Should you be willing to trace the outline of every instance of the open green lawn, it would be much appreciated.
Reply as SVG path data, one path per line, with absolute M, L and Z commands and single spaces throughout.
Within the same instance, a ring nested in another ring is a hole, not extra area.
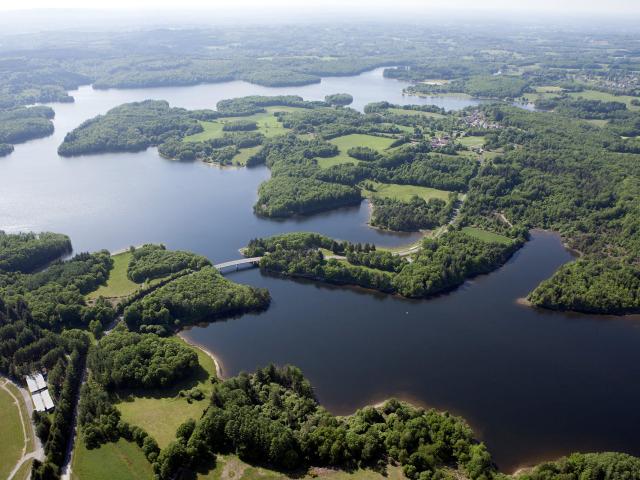
M 608 120 L 604 119 L 589 119 L 584 121 L 586 121 L 586 122 L 599 127 L 602 127 L 608 124 Z
M 87 450 L 81 437 L 79 437 L 76 442 L 72 466 L 72 480 L 79 480 L 141 480 L 154 478 L 152 467 L 137 444 L 121 439 L 114 443 L 107 443 L 96 449 Z
M 640 110 L 640 106 L 631 105 L 631 100 L 640 97 L 635 97 L 627 95 L 614 95 L 610 93 L 593 90 L 587 90 L 580 92 L 572 92 L 568 94 L 575 98 L 581 97 L 588 100 L 597 100 L 609 102 L 612 101 L 622 102 L 626 104 L 629 110 Z
M 245 148 L 240 150 L 233 158 L 231 162 L 235 165 L 241 166 L 245 166 L 249 158 L 258 152 L 262 148 L 260 145 L 255 147 Z
M 122 419 L 130 424 L 139 426 L 146 430 L 158 443 L 161 448 L 166 447 L 175 437 L 175 433 L 179 425 L 190 418 L 198 419 L 207 405 L 212 389 L 211 377 L 216 375 L 215 364 L 211 358 L 199 348 L 193 347 L 197 353 L 201 368 L 191 377 L 185 379 L 175 386 L 165 389 L 118 391 L 121 401 L 116 405 L 122 414 Z M 189 402 L 184 398 L 177 396 L 180 390 L 190 389 L 197 386 L 204 394 L 204 400 Z M 175 341 L 185 343 L 180 337 L 172 337 Z
M 248 116 L 236 117 L 228 117 L 209 122 L 207 121 L 200 122 L 205 131 L 185 137 L 183 141 L 191 142 L 202 141 L 214 138 L 220 138 L 224 135 L 223 125 L 228 122 L 243 120 L 253 121 L 257 123 L 258 131 L 267 137 L 272 137 L 286 133 L 287 129 L 286 130 L 273 114 L 281 110 L 289 112 L 301 110 L 299 108 L 282 106 L 283 107 L 267 107 L 265 112 L 260 113 Z
M 559 93 L 563 91 L 563 88 L 559 86 L 536 86 L 535 89 L 536 93 Z
M 88 295 L 89 300 L 103 296 L 109 298 L 117 298 L 127 296 L 137 290 L 141 285 L 130 280 L 127 276 L 127 269 L 132 256 L 131 252 L 127 251 L 113 256 L 114 265 L 111 271 L 106 285 L 102 285 L 96 290 Z
M 351 134 L 332 139 L 330 142 L 337 146 L 341 152 L 337 156 L 333 157 L 317 159 L 318 165 L 322 168 L 328 168 L 335 165 L 347 163 L 355 164 L 360 161 L 351 157 L 346 153 L 351 147 L 361 146 L 368 147 L 381 152 L 387 148 L 393 143 L 395 139 L 386 137 L 381 137 L 363 134 Z
M 463 136 L 465 137 L 457 138 L 457 142 L 467 147 L 483 147 L 486 141 L 484 136 Z
M 466 234 L 484 241 L 489 242 L 505 244 L 509 244 L 513 241 L 505 236 L 491 232 L 475 227 L 465 227 L 461 229 Z
M 368 181 L 367 184 L 374 186 L 373 190 L 364 190 L 365 196 L 377 196 L 396 199 L 402 201 L 409 201 L 413 196 L 417 196 L 427 200 L 434 198 L 438 198 L 447 201 L 451 192 L 432 188 L 412 185 L 388 184 L 378 182 Z
M 0 388 L 0 437 L 3 441 L 0 441 L 0 478 L 8 478 L 9 474 L 21 457 L 25 443 L 25 439 L 18 406 L 13 398 L 4 388 Z M 5 379 L 1 379 L 0 383 L 4 383 Z
M 423 116 L 435 118 L 442 118 L 446 116 L 439 113 L 414 110 L 398 108 L 389 108 L 388 111 L 397 114 L 402 115 Z
M 292 476 L 262 467 L 254 466 L 247 464 L 234 455 L 218 455 L 215 467 L 208 472 L 198 474 L 198 480 L 283 480 L 291 478 L 302 479 L 353 480 L 402 480 L 406 478 L 403 474 L 401 466 L 388 466 L 386 475 L 372 470 L 365 470 L 361 469 L 350 472 L 328 469 L 313 469 L 305 475 L 304 472 Z

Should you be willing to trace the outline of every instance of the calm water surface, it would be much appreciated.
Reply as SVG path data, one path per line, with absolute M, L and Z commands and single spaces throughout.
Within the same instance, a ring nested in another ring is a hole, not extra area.
M 346 414 L 361 406 L 395 396 L 440 409 L 447 409 L 466 418 L 489 448 L 501 468 L 507 470 L 574 451 L 618 450 L 639 454 L 638 429 L 640 425 L 640 319 L 599 317 L 546 312 L 522 306 L 515 302 L 571 258 L 556 235 L 535 231 L 531 241 L 497 272 L 474 279 L 452 293 L 427 301 L 414 301 L 357 290 L 331 287 L 305 282 L 295 282 L 261 275 L 257 269 L 230 274 L 232 280 L 268 288 L 274 300 L 267 312 L 187 330 L 186 337 L 218 354 L 226 376 L 272 363 L 299 365 L 312 382 L 320 401 L 335 414 Z
M 640 400 L 640 322 L 624 319 L 544 313 L 514 303 L 570 257 L 555 236 L 538 232 L 508 265 L 491 275 L 474 280 L 452 294 L 428 301 L 416 302 L 358 291 L 264 277 L 257 270 L 233 274 L 232 279 L 269 288 L 275 301 L 263 315 L 251 315 L 190 330 L 188 336 L 220 355 L 227 375 L 271 362 L 299 364 L 315 385 L 320 400 L 335 413 L 347 413 L 360 406 L 394 395 L 464 415 L 487 443 L 503 469 L 575 450 L 620 450 L 639 454 Z M 368 204 L 284 222 L 260 219 L 251 213 L 258 185 L 270 176 L 267 168 L 222 169 L 198 163 L 181 163 L 161 159 L 154 148 L 144 152 L 61 158 L 55 153 L 65 134 L 83 121 L 120 104 L 150 98 L 168 100 L 172 105 L 188 108 L 212 108 L 219 99 L 254 94 L 298 94 L 315 101 L 332 92 L 353 93 L 355 108 L 362 109 L 367 102 L 385 100 L 395 103 L 434 103 L 452 110 L 479 102 L 455 97 L 415 98 L 401 95 L 402 83 L 382 77 L 380 69 L 357 76 L 325 79 L 319 84 L 295 88 L 266 88 L 242 82 L 155 89 L 95 91 L 86 86 L 74 92 L 75 104 L 54 104 L 56 130 L 53 136 L 16 146 L 14 154 L 0 159 L 0 230 L 54 230 L 71 235 L 76 251 L 119 248 L 146 242 L 162 242 L 173 248 L 193 250 L 219 262 L 238 257 L 237 249 L 255 237 L 296 230 L 317 231 L 341 239 L 397 246 L 415 240 L 416 236 L 380 232 L 367 227 Z

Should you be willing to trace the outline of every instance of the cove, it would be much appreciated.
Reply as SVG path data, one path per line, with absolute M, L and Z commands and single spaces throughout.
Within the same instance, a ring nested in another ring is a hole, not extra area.
M 637 318 L 593 316 L 550 312 L 523 306 L 515 302 L 572 257 L 555 234 L 535 230 L 530 241 L 499 271 L 473 279 L 449 294 L 423 301 L 413 301 L 359 290 L 262 276 L 257 269 L 230 274 L 230 280 L 268 288 L 274 300 L 267 312 L 190 329 L 183 334 L 190 340 L 216 353 L 227 377 L 270 363 L 298 365 L 313 384 L 320 402 L 335 414 L 350 414 L 357 408 L 394 396 L 463 416 L 486 443 L 503 472 L 571 452 L 616 450 L 640 454 L 636 431 L 640 422 L 640 348 L 640 323 Z

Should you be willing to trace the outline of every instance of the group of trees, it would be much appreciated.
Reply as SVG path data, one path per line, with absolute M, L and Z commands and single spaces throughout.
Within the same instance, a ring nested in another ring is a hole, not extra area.
M 101 339 L 96 348 L 92 349 L 88 365 L 91 370 L 93 378 L 107 389 L 124 388 L 160 388 L 168 386 L 187 375 L 198 365 L 198 359 L 196 353 L 190 348 L 171 339 L 164 338 L 151 334 L 139 334 L 132 332 L 117 330 Z
M 90 341 L 85 332 L 75 331 L 73 336 L 74 348 L 70 354 L 60 392 L 57 399 L 56 406 L 47 436 L 43 443 L 46 456 L 44 463 L 34 459 L 31 477 L 38 480 L 46 480 L 60 476 L 60 470 L 66 458 L 67 448 L 73 434 L 73 416 L 80 388 L 86 355 Z
M 214 267 L 207 266 L 196 272 L 182 276 L 164 285 L 129 305 L 124 312 L 124 319 L 130 329 L 166 335 L 184 326 L 195 323 L 214 320 L 223 316 L 229 316 L 264 309 L 269 305 L 271 299 L 267 290 L 236 284 L 224 278 Z
M 493 148 L 503 148 L 506 153 L 484 165 L 471 183 L 461 221 L 475 222 L 495 216 L 495 212 L 503 212 L 512 223 L 523 226 L 558 230 L 570 247 L 584 254 L 581 260 L 559 269 L 549 281 L 543 283 L 529 298 L 534 304 L 555 309 L 605 313 L 620 313 L 640 310 L 640 300 L 637 294 L 639 272 L 636 259 L 640 256 L 640 244 L 637 233 L 640 229 L 640 210 L 637 199 L 640 194 L 640 169 L 636 153 L 611 153 L 611 147 L 622 141 L 614 127 L 595 127 L 567 116 L 546 112 L 527 112 L 508 106 L 484 106 L 487 117 L 501 122 L 505 128 L 488 136 Z
M 14 271 L 29 272 L 41 267 L 54 260 L 59 258 L 64 255 L 70 253 L 72 249 L 71 242 L 68 236 L 51 232 L 7 234 L 0 230 L 0 271 L 5 271 L 9 272 Z
M 460 231 L 453 230 L 435 239 L 426 239 L 411 263 L 389 253 L 355 246 L 351 244 L 340 244 L 325 237 L 308 233 L 283 234 L 269 239 L 257 239 L 251 241 L 245 253 L 249 255 L 263 255 L 259 265 L 264 271 L 287 276 L 308 278 L 331 283 L 356 285 L 389 293 L 397 293 L 406 297 L 423 298 L 457 287 L 470 277 L 489 272 L 501 266 L 524 241 L 524 237 L 519 237 L 507 244 L 484 241 Z M 320 248 L 330 249 L 335 253 L 346 253 L 346 259 L 335 258 L 325 259 Z
M 374 226 L 397 231 L 416 231 L 424 229 L 430 229 L 445 223 L 450 215 L 453 206 L 453 202 L 446 202 L 440 199 L 434 198 L 427 201 L 417 196 L 413 197 L 407 202 L 390 198 L 380 197 L 374 196 L 372 200 L 374 209 L 371 218 L 371 224 Z
M 133 281 L 138 283 L 167 276 L 187 269 L 195 271 L 212 264 L 207 258 L 190 252 L 167 250 L 164 245 L 146 244 L 142 246 L 131 250 L 131 259 L 127 268 L 127 276 Z
M 203 128 L 196 118 L 207 117 L 206 112 L 190 112 L 181 108 L 171 108 L 167 101 L 148 100 L 144 101 L 121 105 L 110 110 L 105 114 L 83 122 L 80 126 L 68 133 L 58 149 L 59 155 L 68 156 L 109 152 L 140 151 L 152 146 L 158 145 L 169 139 L 201 132 Z M 211 110 L 210 116 L 214 118 L 218 115 Z
M 362 199 L 360 191 L 354 187 L 321 181 L 309 178 L 296 178 L 285 176 L 278 176 L 262 184 L 258 192 L 259 198 L 254 208 L 255 212 L 259 215 L 274 217 L 285 217 L 294 215 L 307 214 L 323 210 L 327 210 L 342 206 L 359 204 Z
M 52 134 L 54 130 L 54 126 L 51 120 L 54 116 L 54 111 L 49 107 L 44 106 L 22 107 L 22 106 L 4 110 L 0 109 L 0 156 L 10 153 L 13 149 L 11 144 L 21 143 L 32 139 L 44 137 Z
M 190 421 L 179 428 L 176 441 L 163 450 L 158 457 L 155 468 L 161 479 L 171 478 L 178 472 L 193 471 L 210 462 L 216 453 L 234 451 L 244 460 L 252 462 L 266 462 L 276 468 L 287 471 L 312 465 L 345 468 L 367 467 L 384 469 L 389 460 L 400 463 L 409 479 L 439 478 L 445 468 L 460 469 L 470 480 L 491 479 L 496 471 L 484 445 L 475 441 L 471 429 L 459 418 L 432 410 L 418 409 L 394 400 L 389 401 L 379 408 L 367 407 L 348 417 L 334 417 L 318 405 L 311 386 L 298 369 L 290 366 L 277 368 L 272 365 L 250 374 L 242 374 L 215 385 L 210 406 L 198 422 Z
M 580 97 L 574 98 L 566 96 L 560 96 L 548 98 L 542 97 L 536 100 L 535 105 L 537 109 L 544 110 L 552 110 L 575 118 L 594 119 L 606 119 L 614 117 L 621 112 L 627 111 L 626 103 L 615 101 L 588 100 Z

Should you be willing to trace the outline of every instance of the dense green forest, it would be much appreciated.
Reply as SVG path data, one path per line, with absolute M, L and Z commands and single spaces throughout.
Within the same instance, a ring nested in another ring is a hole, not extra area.
M 206 266 L 211 265 L 211 262 L 205 257 L 194 254 L 190 252 L 167 250 L 164 245 L 159 245 L 147 244 L 131 250 L 132 256 L 127 269 L 127 276 L 135 282 L 140 283 L 149 280 L 167 276 L 187 269 L 192 270 L 198 270 Z
M 250 242 L 245 253 L 252 256 L 263 255 L 259 265 L 263 271 L 289 276 L 309 278 L 330 283 L 355 285 L 414 298 L 424 298 L 459 286 L 468 278 L 491 271 L 501 266 L 524 241 L 523 235 L 507 243 L 488 242 L 471 236 L 461 231 L 453 230 L 434 239 L 424 238 L 421 248 L 410 263 L 392 259 L 390 254 L 385 255 L 368 245 L 352 245 L 348 243 L 339 243 L 317 234 L 303 233 L 284 234 L 268 239 L 255 239 Z M 321 248 L 332 250 L 335 255 L 347 255 L 343 258 L 324 258 Z
M 22 143 L 26 141 L 47 136 L 52 134 L 54 130 L 54 126 L 51 120 L 54 116 L 54 111 L 50 107 L 40 106 L 33 106 L 31 107 L 18 107 L 7 109 L 0 109 L 0 156 L 7 155 L 13 151 L 12 144 Z
M 107 388 L 143 388 L 165 387 L 180 379 L 198 365 L 197 356 L 193 350 L 177 342 L 151 334 L 139 334 L 131 332 L 116 331 L 101 339 L 96 348 L 92 350 L 89 361 L 89 365 L 93 378 Z
M 265 290 L 237 284 L 225 279 L 215 268 L 208 266 L 196 272 L 186 275 L 166 284 L 128 306 L 124 312 L 124 319 L 130 329 L 165 335 L 188 325 L 200 322 L 211 321 L 224 316 L 230 316 L 263 309 L 269 305 L 270 299 L 269 293 Z
M 70 253 L 72 249 L 71 242 L 68 236 L 49 232 L 43 232 L 38 234 L 32 233 L 8 234 L 0 230 L 0 271 L 16 271 L 29 272 L 41 267 L 54 260 L 59 258 L 64 255 Z
M 482 107 L 487 114 L 505 127 L 486 136 L 488 146 L 504 149 L 505 153 L 482 167 L 470 186 L 461 222 L 498 225 L 494 212 L 503 212 L 511 222 L 529 228 L 536 227 L 559 231 L 570 247 L 582 253 L 580 261 L 567 265 L 530 295 L 530 299 L 534 304 L 550 308 L 602 313 L 619 313 L 639 310 L 638 281 L 640 274 L 637 263 L 640 252 L 637 233 L 640 229 L 640 212 L 637 199 L 640 194 L 640 173 L 636 155 L 627 152 L 626 140 L 620 138 L 613 127 L 597 127 L 562 114 L 525 112 L 519 109 L 503 106 Z

